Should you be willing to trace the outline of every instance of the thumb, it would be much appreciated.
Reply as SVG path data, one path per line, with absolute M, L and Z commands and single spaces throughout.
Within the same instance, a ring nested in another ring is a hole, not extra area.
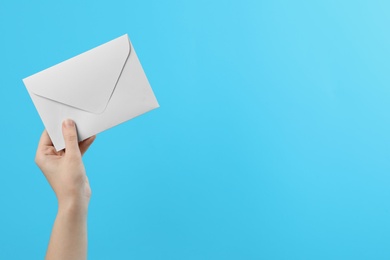
M 81 154 L 80 153 L 80 152 L 78 144 L 77 132 L 75 123 L 71 119 L 67 119 L 63 121 L 62 128 L 63 135 L 65 143 L 66 154 L 73 155 Z

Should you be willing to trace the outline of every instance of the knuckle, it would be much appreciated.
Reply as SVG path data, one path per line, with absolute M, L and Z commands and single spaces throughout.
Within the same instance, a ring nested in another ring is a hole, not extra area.
M 76 142 L 77 140 L 77 135 L 76 135 L 72 133 L 68 134 L 66 134 L 65 137 L 67 141 L 72 142 Z
M 41 155 L 37 154 L 34 161 L 35 161 L 36 165 L 43 171 L 43 170 L 45 167 L 45 163 L 46 163 L 44 159 Z
M 35 162 L 38 166 L 40 165 L 42 161 L 40 155 L 38 154 L 37 153 L 34 160 Z

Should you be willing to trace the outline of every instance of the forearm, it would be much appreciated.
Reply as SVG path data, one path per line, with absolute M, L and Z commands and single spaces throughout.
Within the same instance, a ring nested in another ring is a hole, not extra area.
M 76 125 L 72 120 L 68 119 L 63 122 L 62 129 L 65 145 L 65 149 L 57 152 L 46 130 L 42 134 L 38 147 L 35 160 L 40 169 L 41 169 L 56 195 L 58 202 L 58 212 L 55 220 L 46 255 L 46 260 L 85 260 L 87 257 L 87 220 L 88 206 L 91 195 L 91 190 L 82 160 L 82 156 L 87 150 L 94 140 L 94 136 L 78 143 Z
M 73 202 L 72 203 L 60 204 L 59 206 L 57 216 L 53 228 L 45 260 L 63 260 L 61 259 L 84 260 L 87 258 L 87 204 L 85 207 L 85 203 Z

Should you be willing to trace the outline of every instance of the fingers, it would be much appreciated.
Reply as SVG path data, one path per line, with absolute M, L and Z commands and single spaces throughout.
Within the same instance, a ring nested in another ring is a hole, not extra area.
M 53 146 L 52 142 L 46 130 L 44 130 L 42 134 L 38 145 L 38 149 L 45 148 L 43 147 L 49 146 Z
M 80 155 L 80 152 L 78 142 L 76 126 L 74 122 L 70 119 L 65 119 L 62 125 L 62 130 L 65 143 L 66 155 L 72 156 L 73 155 Z
M 44 130 L 41 136 L 36 153 L 35 160 L 36 163 L 40 168 L 43 161 L 43 156 L 44 158 L 45 151 L 47 148 L 48 147 L 52 147 L 53 145 L 51 140 L 46 130 Z
M 93 143 L 96 138 L 95 134 L 94 136 L 92 136 L 86 139 L 79 143 L 79 147 L 80 149 L 81 155 L 85 155 L 84 154 L 88 149 L 92 143 Z

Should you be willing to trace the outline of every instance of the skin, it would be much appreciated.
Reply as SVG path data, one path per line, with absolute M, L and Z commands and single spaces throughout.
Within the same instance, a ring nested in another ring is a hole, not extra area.
M 58 212 L 54 223 L 45 260 L 54 260 L 71 259 L 76 260 L 83 259 L 87 259 L 87 221 L 88 207 L 91 195 L 91 190 L 84 166 L 82 160 L 82 156 L 88 149 L 95 139 L 95 135 L 81 142 L 77 141 L 77 132 L 75 123 L 68 119 L 63 122 L 62 129 L 63 135 L 65 142 L 65 149 L 57 152 L 54 147 L 46 130 L 42 134 L 36 154 L 35 161 L 48 181 L 56 195 L 58 202 Z

